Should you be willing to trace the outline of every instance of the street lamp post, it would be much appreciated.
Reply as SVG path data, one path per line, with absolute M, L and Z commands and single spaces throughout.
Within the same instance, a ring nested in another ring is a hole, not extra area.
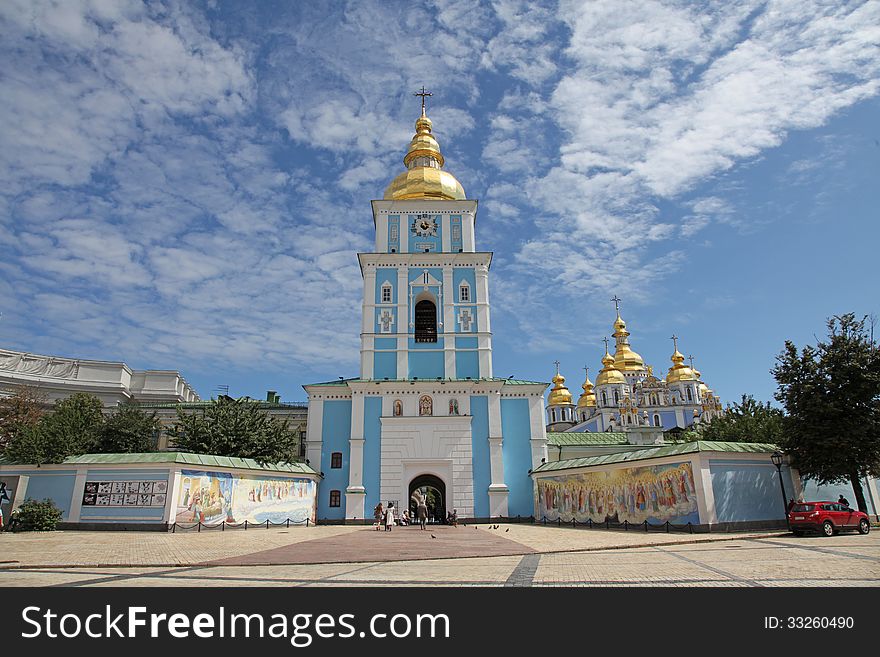
M 778 472 L 780 484 L 787 527 L 790 529 L 790 522 L 788 516 L 788 503 L 781 472 L 782 465 L 784 460 L 784 454 L 777 450 L 771 454 L 771 460 Z

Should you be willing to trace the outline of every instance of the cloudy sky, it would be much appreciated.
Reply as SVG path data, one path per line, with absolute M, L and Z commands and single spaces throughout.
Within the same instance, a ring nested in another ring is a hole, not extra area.
M 549 381 L 556 358 L 573 389 L 582 383 L 584 364 L 596 371 L 614 314 L 610 297 L 620 295 L 633 346 L 660 373 L 668 368 L 674 332 L 711 387 L 729 401 L 746 392 L 769 400 L 775 387 L 769 371 L 785 339 L 814 342 L 831 314 L 876 314 L 880 192 L 880 2 L 743 1 L 698 6 L 688 2 L 472 2 L 164 2 L 3 0 L 0 11 L 0 347 L 52 355 L 125 361 L 134 368 L 179 369 L 204 398 L 226 383 L 231 394 L 259 396 L 272 387 L 287 400 L 303 399 L 302 383 L 357 375 L 361 281 L 355 254 L 372 248 L 370 204 L 399 170 L 420 107 L 412 92 L 425 84 L 434 94 L 428 109 L 448 165 L 471 198 L 479 199 L 478 248 L 494 252 L 491 282 L 496 375 Z

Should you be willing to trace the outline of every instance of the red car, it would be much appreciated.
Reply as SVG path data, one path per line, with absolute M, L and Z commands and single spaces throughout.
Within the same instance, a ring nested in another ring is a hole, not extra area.
M 821 502 L 800 502 L 793 505 L 788 515 L 789 522 L 792 532 L 797 536 L 801 536 L 808 531 L 814 531 L 819 532 L 826 536 L 831 536 L 843 530 L 856 530 L 863 534 L 868 534 L 870 530 L 870 521 L 868 515 L 838 502 L 823 501 Z

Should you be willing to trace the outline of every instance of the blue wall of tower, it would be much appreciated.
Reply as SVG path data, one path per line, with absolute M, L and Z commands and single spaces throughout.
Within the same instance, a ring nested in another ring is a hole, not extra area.
M 527 472 L 532 468 L 531 457 L 531 426 L 528 399 L 501 399 L 501 419 L 503 440 L 502 448 L 505 482 L 509 488 L 508 511 L 509 516 L 533 516 L 534 501 L 532 483 Z
M 350 458 L 349 445 L 351 426 L 351 400 L 329 400 L 323 402 L 322 423 L 322 444 L 320 469 L 325 475 L 320 484 L 317 511 L 317 518 L 341 519 L 345 517 L 345 492 L 349 479 Z M 342 468 L 331 468 L 331 455 L 335 452 L 342 452 Z M 330 507 L 330 495 L 333 490 L 340 490 L 340 507 Z

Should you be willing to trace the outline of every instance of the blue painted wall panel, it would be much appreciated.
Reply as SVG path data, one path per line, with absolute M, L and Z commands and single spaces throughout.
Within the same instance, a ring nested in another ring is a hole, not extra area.
M 474 491 L 474 513 L 475 517 L 485 518 L 489 516 L 489 505 L 488 488 L 491 482 L 490 466 L 488 404 L 488 398 L 484 396 L 470 396 L 470 406 L 472 418 L 472 464 Z
M 397 346 L 397 338 L 378 338 L 378 337 L 374 339 L 374 350 L 396 350 Z
M 363 485 L 366 491 L 365 502 L 365 512 L 369 518 L 375 506 L 379 503 L 380 481 L 381 425 L 380 419 L 382 410 L 382 397 L 365 397 L 364 402 L 364 431 L 363 472 Z
M 455 349 L 478 349 L 478 338 L 474 337 L 455 337 Z
M 70 471 L 48 474 L 38 470 L 17 472 L 14 474 L 24 474 L 29 475 L 26 497 L 36 500 L 41 501 L 47 498 L 53 500 L 57 507 L 63 511 L 63 520 L 68 520 L 75 479 L 75 471 Z
M 408 378 L 416 377 L 420 379 L 432 379 L 438 377 L 445 377 L 445 359 L 443 351 L 433 351 L 429 352 L 410 352 L 408 358 L 409 371 Z
M 374 358 L 373 379 L 381 379 L 385 378 L 392 379 L 397 379 L 397 352 L 374 352 Z
M 351 400 L 330 400 L 323 403 L 322 447 L 320 471 L 325 475 L 319 486 L 318 495 L 317 518 L 341 519 L 345 517 L 345 492 L 349 479 L 350 456 Z M 343 456 L 342 468 L 336 469 L 330 468 L 332 452 L 341 452 Z M 340 507 L 329 507 L 330 490 L 340 490 Z
M 717 517 L 719 522 L 751 521 L 784 519 L 786 510 L 775 466 L 768 462 L 764 463 L 742 460 L 720 460 L 710 459 L 709 464 Z M 793 497 L 793 489 L 790 472 L 787 468 L 783 468 L 783 480 L 788 498 Z
M 503 457 L 505 481 L 509 489 L 509 516 L 528 516 L 533 515 L 534 502 L 532 482 L 527 472 L 531 469 L 531 432 L 529 410 L 529 401 L 525 399 L 501 399 L 501 418 L 503 441 Z
M 456 378 L 463 379 L 469 377 L 474 379 L 479 378 L 479 359 L 478 352 L 474 351 L 458 351 L 455 353 L 456 373 Z

